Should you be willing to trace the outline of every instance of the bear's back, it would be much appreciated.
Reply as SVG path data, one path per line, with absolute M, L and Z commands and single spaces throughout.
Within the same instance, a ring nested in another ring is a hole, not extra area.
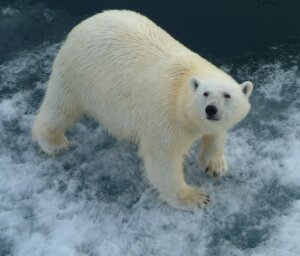
M 144 57 L 144 61 L 151 63 L 154 61 L 160 60 L 164 57 L 169 58 L 175 54 L 188 51 L 190 51 L 153 22 L 141 14 L 132 11 L 122 10 L 109 10 L 93 16 L 82 22 L 74 28 L 68 37 L 68 39 L 72 39 L 91 48 L 96 47 L 100 50 L 103 49 L 112 52 L 109 50 L 114 49 L 115 54 L 121 57 L 125 54 L 129 57 L 136 58 Z M 101 48 L 100 46 L 96 44 L 101 44 Z

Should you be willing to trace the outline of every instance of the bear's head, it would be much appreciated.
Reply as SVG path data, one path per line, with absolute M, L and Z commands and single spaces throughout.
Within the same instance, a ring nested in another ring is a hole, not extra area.
M 208 132 L 211 133 L 227 130 L 240 121 L 247 115 L 250 109 L 249 98 L 253 89 L 253 84 L 249 81 L 239 84 L 233 80 L 229 79 L 225 81 L 209 79 L 200 80 L 197 76 L 192 76 L 189 80 L 190 99 L 188 106 L 188 113 L 190 118 L 192 118 L 196 125 Z

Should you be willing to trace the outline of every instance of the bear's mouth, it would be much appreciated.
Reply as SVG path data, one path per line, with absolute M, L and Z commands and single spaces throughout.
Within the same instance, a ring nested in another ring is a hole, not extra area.
M 221 118 L 207 116 L 207 120 L 212 121 L 219 121 L 220 119 Z

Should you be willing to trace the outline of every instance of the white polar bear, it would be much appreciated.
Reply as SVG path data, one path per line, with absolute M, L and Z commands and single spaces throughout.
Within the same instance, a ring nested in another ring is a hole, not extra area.
M 185 184 L 183 169 L 183 158 L 194 141 L 202 139 L 200 162 L 204 169 L 213 176 L 218 176 L 228 168 L 224 154 L 224 148 L 227 130 L 246 116 L 250 108 L 249 99 L 253 86 L 251 82 L 245 82 L 240 85 L 227 74 L 181 44 L 147 18 L 135 12 L 123 10 L 112 10 L 98 14 L 82 22 L 71 31 L 59 52 L 55 60 L 46 95 L 33 126 L 33 137 L 47 154 L 53 154 L 67 147 L 68 142 L 64 135 L 65 130 L 84 114 L 92 116 L 111 134 L 120 139 L 138 143 L 140 155 L 143 159 L 148 181 L 159 193 L 162 199 L 174 207 L 185 210 L 196 210 L 206 205 L 209 201 L 209 197 L 198 189 Z

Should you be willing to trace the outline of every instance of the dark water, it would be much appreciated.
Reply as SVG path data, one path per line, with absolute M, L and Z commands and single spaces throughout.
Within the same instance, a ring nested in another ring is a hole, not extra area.
M 141 12 L 156 22 L 177 39 L 195 51 L 205 56 L 219 56 L 228 58 L 251 51 L 262 52 L 272 46 L 287 44 L 300 44 L 300 18 L 299 14 L 300 4 L 298 0 L 216 0 L 211 0 L 165 1 L 154 0 L 150 1 L 126 0 L 112 0 L 108 1 L 90 0 L 49 0 L 45 1 L 29 0 L 21 1 L 1 1 L 5 13 L 5 5 L 20 11 L 22 13 L 11 15 L 2 15 L 0 25 L 0 35 L 3 35 L 0 42 L 1 56 L 0 62 L 8 54 L 20 48 L 28 48 L 44 42 L 60 42 L 69 30 L 82 19 L 106 9 L 129 9 Z
M 0 255 L 38 256 L 43 255 L 214 255 L 264 255 L 300 255 L 300 127 L 300 75 L 299 71 L 300 49 L 297 39 L 296 7 L 300 6 L 294 1 L 245 1 L 243 5 L 233 1 L 198 1 L 190 1 L 185 4 L 167 1 L 158 5 L 158 1 L 143 3 L 135 1 L 86 2 L 80 1 L 0 1 L 0 8 Z M 69 151 L 56 157 L 45 156 L 31 140 L 30 129 L 35 114 L 44 94 L 52 62 L 63 40 L 71 28 L 86 16 L 107 8 L 124 8 L 138 10 L 148 15 L 182 41 L 228 72 L 239 81 L 252 80 L 256 87 L 251 99 L 252 110 L 248 117 L 230 132 L 226 150 L 230 164 L 230 170 L 226 176 L 219 180 L 210 179 L 198 169 L 195 160 L 199 145 L 193 148 L 185 166 L 187 182 L 197 185 L 212 196 L 213 201 L 206 210 L 194 214 L 174 210 L 158 200 L 142 178 L 142 164 L 136 153 L 136 147 L 121 143 L 108 136 L 93 120 L 83 120 L 70 130 L 68 136 L 73 144 Z M 195 20 L 201 21 L 207 16 L 212 17 L 209 26 L 196 27 Z M 236 23 L 232 18 L 233 14 L 238 19 Z M 231 18 L 225 19 L 225 12 Z M 236 3 L 232 8 L 228 5 Z M 286 18 L 278 21 L 278 17 Z

